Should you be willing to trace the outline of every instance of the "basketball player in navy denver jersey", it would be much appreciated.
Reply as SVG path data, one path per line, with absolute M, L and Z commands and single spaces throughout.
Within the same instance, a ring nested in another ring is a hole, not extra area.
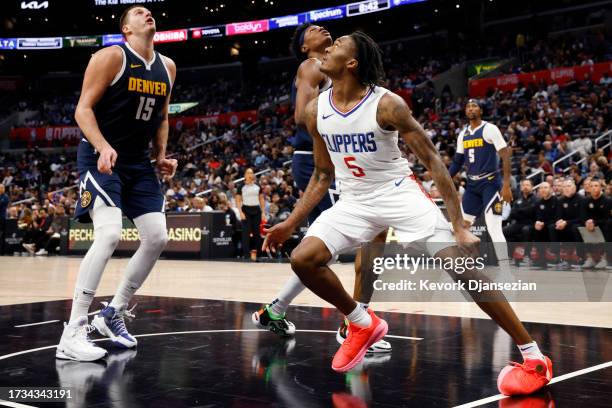
M 125 43 L 103 49 L 93 55 L 85 72 L 81 95 L 76 109 L 75 118 L 85 137 L 78 146 L 77 163 L 80 179 L 76 218 L 82 222 L 93 222 L 95 238 L 80 266 L 75 289 L 70 319 L 65 327 L 55 354 L 58 358 L 86 361 L 93 361 L 105 356 L 105 350 L 88 341 L 88 333 L 95 329 L 112 340 L 116 346 L 132 349 L 138 343 L 125 327 L 124 317 L 133 317 L 126 305 L 149 274 L 167 242 L 167 236 L 163 194 L 151 160 L 151 141 L 156 166 L 164 177 L 173 177 L 178 161 L 166 158 L 166 147 L 168 135 L 168 105 L 176 71 L 174 61 L 154 51 L 153 42 L 156 26 L 150 10 L 140 6 L 131 6 L 120 17 L 120 27 Z M 139 232 L 141 244 L 127 265 L 115 296 L 93 319 L 92 326 L 88 325 L 88 312 L 105 267 L 120 240 L 122 227 L 122 213 L 133 221 Z
M 333 40 L 329 32 L 324 27 L 305 22 L 295 30 L 291 45 L 292 52 L 301 62 L 292 85 L 292 102 L 294 106 L 294 118 L 296 125 L 296 131 L 292 143 L 294 150 L 292 165 L 292 174 L 299 189 L 305 192 L 314 170 L 313 145 L 312 138 L 306 128 L 304 112 L 307 104 L 331 87 L 331 80 L 319 70 L 326 48 L 332 44 Z M 293 275 L 286 283 L 273 301 L 252 315 L 253 323 L 258 327 L 267 329 L 282 336 L 289 336 L 295 334 L 295 325 L 285 318 L 285 314 L 292 301 L 306 288 L 297 276 Z M 356 275 L 354 293 L 354 297 L 363 308 L 367 308 L 373 292 L 370 288 L 362 288 L 360 275 L 361 271 L 361 251 L 358 251 L 355 263 L 355 271 Z M 313 223 L 321 213 L 333 205 L 334 188 L 330 190 L 308 215 L 309 224 Z M 391 345 L 383 339 L 368 347 L 368 353 L 387 353 L 391 351 Z M 342 345 L 348 334 L 348 324 L 345 320 L 337 331 L 336 340 Z M 384 243 L 387 234 L 384 230 L 374 241 L 378 243 Z
M 326 48 L 320 70 L 332 79 L 333 86 L 306 105 L 305 117 L 307 127 L 313 139 L 315 170 L 304 195 L 287 219 L 266 230 L 265 248 L 274 248 L 289 238 L 295 229 L 327 192 L 334 177 L 341 192 L 341 200 L 318 217 L 291 256 L 291 267 L 309 289 L 343 313 L 350 321 L 350 334 L 332 359 L 332 368 L 338 372 L 350 371 L 364 358 L 367 348 L 387 333 L 387 323 L 372 311 L 361 308 L 344 289 L 341 282 L 328 265 L 335 254 L 369 241 L 386 228 L 393 227 L 400 242 L 413 242 L 432 255 L 441 258 L 463 258 L 464 250 L 480 242 L 467 228 L 453 182 L 435 147 L 402 98 L 379 86 L 385 76 L 379 46 L 365 33 L 355 32 L 335 40 L 332 46 Z M 518 345 L 524 360 L 523 364 L 512 364 L 504 368 L 498 378 L 498 389 L 507 395 L 532 393 L 547 384 L 552 378 L 552 362 L 543 355 L 500 291 L 487 290 L 489 298 L 485 300 L 480 292 L 467 289 L 478 306 L 506 331 Z M 398 146 L 399 136 L 430 172 L 445 202 L 452 227 L 432 200 L 422 191 Z M 462 274 L 448 271 L 454 279 L 462 281 L 476 277 L 473 269 Z
M 456 154 L 450 167 L 449 172 L 452 178 L 466 163 L 467 171 L 467 183 L 462 200 L 462 208 L 465 220 L 472 224 L 478 216 L 484 213 L 487 230 L 493 242 L 499 265 L 505 269 L 509 268 L 508 253 L 502 227 L 502 201 L 509 204 L 513 199 L 510 185 L 511 169 L 511 150 L 497 126 L 482 119 L 482 109 L 476 99 L 469 99 L 464 110 L 470 123 L 461 132 L 458 137 Z M 498 156 L 502 161 L 502 176 L 500 177 L 499 161 Z

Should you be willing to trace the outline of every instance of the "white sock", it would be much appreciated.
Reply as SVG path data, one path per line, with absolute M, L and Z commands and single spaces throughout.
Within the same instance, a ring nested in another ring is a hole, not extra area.
M 77 287 L 75 290 L 70 317 L 69 324 L 73 323 L 83 316 L 88 316 L 88 311 L 90 306 L 93 301 L 95 295 L 95 291 Z
M 358 326 L 364 328 L 369 327 L 372 323 L 371 317 L 367 311 L 362 307 L 358 304 L 355 308 L 350 314 L 346 316 L 349 321 Z
M 137 290 L 145 281 L 166 245 L 168 239 L 166 225 L 165 215 L 159 211 L 154 213 L 147 213 L 134 219 L 134 223 L 139 233 L 141 243 L 138 249 L 129 261 L 115 296 L 109 305 L 115 308 L 123 305 L 127 305 Z
M 268 311 L 272 313 L 274 317 L 283 317 L 292 301 L 307 287 L 300 281 L 298 276 L 294 274 L 286 283 L 281 290 L 277 297 L 268 307 Z
M 92 245 L 87 252 L 80 265 L 76 283 L 70 319 L 69 323 L 73 323 L 79 318 L 83 316 L 87 316 L 89 308 L 92 302 L 106 264 L 111 257 L 120 239 L 122 220 L 122 214 L 119 208 L 106 206 L 100 198 L 96 197 L 92 210 L 90 210 L 90 215 L 93 221 L 95 238 Z
M 115 295 L 108 306 L 112 306 L 116 310 L 123 306 L 127 306 L 132 297 L 139 287 L 136 283 L 132 282 L 125 278 L 123 278 L 119 286 Z
M 541 352 L 536 342 L 534 341 L 523 345 L 517 345 L 520 351 L 524 360 L 529 359 L 544 359 L 544 355 Z
M 508 250 L 505 237 L 503 233 L 502 222 L 502 216 L 494 214 L 492 209 L 489 209 L 485 214 L 485 221 L 487 229 L 492 241 L 496 255 L 501 266 L 503 264 L 508 262 L 509 260 Z
M 366 303 L 358 302 L 356 303 L 360 306 L 365 310 L 367 310 L 369 306 L 369 303 Z

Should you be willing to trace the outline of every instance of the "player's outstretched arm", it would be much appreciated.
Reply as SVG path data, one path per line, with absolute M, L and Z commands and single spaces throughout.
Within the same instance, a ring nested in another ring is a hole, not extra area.
M 408 106 L 402 98 L 392 93 L 387 93 L 379 102 L 377 114 L 377 121 L 383 129 L 393 128 L 398 130 L 407 145 L 429 171 L 447 207 L 448 213 L 455 231 L 464 229 L 463 217 L 460 207 L 458 195 L 449 173 L 435 147 L 419 123 L 414 119 Z
M 287 219 L 269 229 L 263 230 L 267 234 L 263 245 L 263 250 L 274 249 L 289 238 L 293 232 L 323 198 L 328 192 L 330 186 L 334 178 L 334 167 L 324 142 L 317 130 L 317 99 L 313 99 L 307 106 L 305 114 L 306 116 L 306 124 L 309 132 L 313 139 L 313 151 L 315 168 L 305 192 Z
M 503 178 L 503 184 L 501 193 L 503 201 L 508 203 L 512 202 L 513 198 L 511 188 L 511 177 L 512 165 L 511 161 L 512 151 L 511 147 L 507 146 L 498 151 L 498 153 L 502 160 Z
M 325 75 L 319 70 L 320 62 L 312 57 L 302 62 L 298 69 L 296 81 L 296 86 L 297 90 L 294 114 L 294 119 L 297 127 L 298 126 L 306 128 L 306 108 L 309 102 L 316 98 L 319 93 L 319 84 L 325 79 Z
M 123 61 L 123 53 L 119 47 L 108 47 L 97 52 L 92 56 L 86 69 L 84 76 L 81 94 L 75 112 L 75 120 L 87 139 L 100 154 L 98 165 L 98 170 L 104 173 L 110 174 L 115 163 L 117 155 L 100 131 L 93 109 L 102 97 L 107 88 L 112 82 L 121 69 Z
M 486 141 L 493 144 L 498 154 L 502 160 L 503 184 L 501 193 L 503 201 L 509 203 L 513 200 L 511 188 L 511 176 L 512 166 L 511 162 L 512 150 L 508 145 L 498 127 L 489 123 L 484 128 L 483 136 Z
M 178 164 L 176 159 L 166 159 L 166 151 L 169 131 L 168 108 L 171 95 L 172 86 L 175 82 L 176 74 L 176 66 L 173 60 L 164 56 L 161 56 L 164 60 L 170 74 L 171 87 L 164 104 L 162 115 L 163 115 L 161 123 L 153 140 L 153 153 L 156 160 L 156 164 L 161 173 L 164 177 L 172 177 L 174 174 Z
M 452 178 L 460 171 L 463 166 L 465 159 L 463 143 L 463 137 L 462 132 L 457 138 L 455 155 L 451 164 L 449 168 L 449 173 Z

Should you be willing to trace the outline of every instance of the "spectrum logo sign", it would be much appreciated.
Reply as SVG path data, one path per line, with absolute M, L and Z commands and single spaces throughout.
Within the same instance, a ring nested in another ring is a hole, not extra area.
M 269 31 L 269 22 L 266 18 L 265 20 L 260 20 L 245 22 L 226 24 L 226 35 L 230 36 L 233 35 L 250 34 L 264 32 Z

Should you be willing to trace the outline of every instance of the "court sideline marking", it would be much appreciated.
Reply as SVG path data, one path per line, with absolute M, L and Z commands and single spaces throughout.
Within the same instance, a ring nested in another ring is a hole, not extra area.
M 172 335 L 192 334 L 215 333 L 240 332 L 267 332 L 267 330 L 257 329 L 220 329 L 218 330 L 185 331 L 173 332 L 169 332 L 153 333 L 134 335 L 134 337 L 148 337 Z M 35 352 L 50 349 L 57 347 L 57 343 L 56 345 L 47 346 L 31 349 L 21 351 L 0 356 L 0 360 L 4 360 L 16 356 Z M 386 337 L 409 340 L 419 341 L 424 338 L 394 335 L 387 335 Z M 319 333 L 336 333 L 336 331 L 328 330 L 296 330 L 296 332 Z M 110 340 L 109 338 L 93 339 L 92 341 L 97 342 L 107 341 Z
M 16 325 L 13 327 L 17 328 L 28 327 L 32 326 L 48 324 L 57 322 L 61 321 L 56 319 L 57 320 L 52 320 L 40 322 L 26 324 Z
M 39 322 L 26 324 L 16 325 L 12 327 L 19 328 L 32 326 L 48 324 L 58 322 L 60 322 L 60 320 L 51 320 L 47 321 Z M 100 310 L 96 310 L 96 311 L 89 313 L 88 312 L 88 316 L 90 316 L 96 314 L 100 312 Z
M 15 408 L 37 408 L 37 407 L 9 401 L 1 400 L 0 401 L 0 405 Z
M 549 383 L 549 385 L 575 377 L 595 371 L 607 368 L 612 366 L 612 360 L 604 363 L 594 366 L 572 372 L 561 375 L 553 378 Z M 456 406 L 453 408 L 469 408 L 476 407 L 500 400 L 505 398 L 509 398 L 508 396 L 501 394 L 485 398 L 471 402 Z

